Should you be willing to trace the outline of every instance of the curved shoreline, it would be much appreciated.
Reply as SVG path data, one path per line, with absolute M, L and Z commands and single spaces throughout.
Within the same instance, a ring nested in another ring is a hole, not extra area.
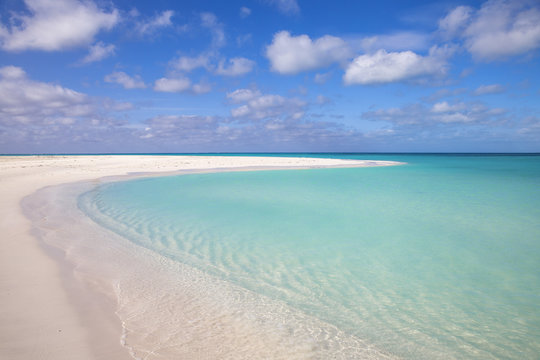
M 13 359 L 35 357 L 46 359 L 129 358 L 129 354 L 120 346 L 118 321 L 111 310 L 114 305 L 99 296 L 92 290 L 84 289 L 74 275 L 74 269 L 65 260 L 63 254 L 56 253 L 36 240 L 31 233 L 32 224 L 20 211 L 20 199 L 46 186 L 92 180 L 101 182 L 103 177 L 114 176 L 119 180 L 144 176 L 158 176 L 196 172 L 264 170 L 333 167 L 387 166 L 399 163 L 383 162 L 308 158 L 172 156 L 107 155 L 103 156 L 47 156 L 3 157 L 0 161 L 0 184 L 3 193 L 2 218 L 1 227 L 4 238 L 1 243 L 2 249 L 2 301 L 5 305 L 0 314 L 3 325 L 0 334 L 0 354 Z M 38 298 L 42 306 L 36 307 L 29 306 Z

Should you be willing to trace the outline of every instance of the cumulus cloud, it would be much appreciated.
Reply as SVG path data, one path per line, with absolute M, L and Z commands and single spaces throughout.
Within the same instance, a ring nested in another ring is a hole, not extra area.
M 218 125 L 218 119 L 210 116 L 183 115 L 163 115 L 152 118 L 146 121 L 147 126 L 144 131 L 139 137 L 143 139 L 147 139 L 156 137 L 161 140 L 166 139 L 173 139 L 178 137 L 184 139 L 184 142 L 200 144 L 204 144 L 215 140 L 215 132 Z
M 540 7 L 538 2 L 523 0 L 524 1 L 491 0 L 484 3 L 478 11 L 469 7 L 461 6 L 454 9 L 444 18 L 440 20 L 439 25 L 441 32 L 447 36 L 462 39 L 465 47 L 478 61 L 490 61 L 527 53 L 540 48 Z
M 171 92 L 171 93 L 187 91 L 191 88 L 191 81 L 186 78 L 168 78 L 164 77 L 155 81 L 154 90 L 160 92 Z
M 184 92 L 188 92 L 199 95 L 204 94 L 210 92 L 212 88 L 210 84 L 204 81 L 197 83 L 193 84 L 190 79 L 180 76 L 174 77 L 164 77 L 156 80 L 153 87 L 154 91 L 163 92 L 175 93 Z
M 264 95 L 251 100 L 246 104 L 232 110 L 231 115 L 236 118 L 243 118 L 255 120 L 284 118 L 300 119 L 304 114 L 305 102 L 295 99 L 288 99 L 278 95 Z
M 91 43 L 98 32 L 102 30 L 109 30 L 119 22 L 118 10 L 114 9 L 108 11 L 101 9 L 92 1 L 62 0 L 24 0 L 30 14 L 18 14 L 12 15 L 12 21 L 10 27 L 0 26 L 0 37 L 1 47 L 7 51 L 20 51 L 32 49 L 50 51 L 56 51 L 66 48 L 85 45 Z
M 476 57 L 483 60 L 490 60 L 502 57 L 521 54 L 540 47 L 540 10 L 537 3 L 535 8 L 522 5 L 520 2 L 498 1 L 490 1 L 485 3 L 478 12 L 474 21 L 470 24 L 465 33 L 466 39 L 466 45 L 469 51 Z
M 141 34 L 150 34 L 161 28 L 171 26 L 172 24 L 171 18 L 174 16 L 174 11 L 170 10 L 166 10 L 159 14 L 158 14 L 149 20 L 140 22 L 137 26 L 137 31 Z
M 529 116 L 522 120 L 521 128 L 517 132 L 518 134 L 526 139 L 529 139 L 536 143 L 537 143 L 538 139 L 540 136 L 540 117 L 533 116 Z
M 122 121 L 112 119 L 106 114 L 129 110 L 133 107 L 131 103 L 120 103 L 108 98 L 95 98 L 60 85 L 31 80 L 22 68 L 14 66 L 0 67 L 0 148 L 8 152 L 17 152 L 88 151 L 103 151 L 103 147 L 83 148 L 87 144 L 95 144 L 111 140 L 110 144 L 118 144 L 125 134 L 122 129 Z M 68 143 L 73 144 L 69 150 L 64 146 Z
M 219 57 L 219 53 L 215 52 L 207 52 L 194 57 L 182 56 L 170 62 L 171 67 L 179 71 L 187 73 L 199 68 L 203 68 L 218 75 L 229 76 L 240 76 L 251 72 L 255 65 L 255 62 L 243 57 L 235 57 L 227 60 Z
M 448 53 L 447 49 L 442 49 L 433 47 L 427 56 L 421 56 L 411 51 L 395 52 L 388 52 L 384 50 L 380 50 L 372 54 L 367 54 L 358 56 L 349 64 L 343 77 L 344 82 L 348 85 L 357 84 L 370 84 L 387 83 L 401 81 L 422 76 L 429 76 L 445 74 L 447 65 L 446 60 Z
M 259 91 L 247 89 L 239 89 L 226 95 L 234 103 L 242 103 L 244 104 L 231 110 L 231 114 L 233 118 L 238 118 L 254 120 L 273 119 L 299 119 L 304 115 L 306 104 L 305 102 L 295 98 L 286 98 L 282 96 L 273 94 L 261 94 Z
M 31 80 L 22 68 L 13 66 L 0 67 L 0 149 L 5 152 L 16 152 L 69 151 L 74 152 L 117 151 L 119 147 L 131 151 L 176 151 L 180 148 L 184 151 L 243 151 L 255 148 L 268 151 L 285 150 L 314 150 L 326 145 L 333 146 L 357 141 L 359 134 L 343 128 L 341 124 L 319 121 L 310 121 L 303 116 L 307 104 L 297 99 L 268 94 L 264 95 L 255 89 L 239 89 L 227 94 L 228 99 L 239 107 L 246 106 L 248 111 L 236 112 L 238 117 L 221 117 L 180 114 L 170 114 L 153 117 L 141 124 L 113 118 L 110 114 L 131 109 L 131 103 L 118 103 L 110 99 L 100 100 L 74 90 L 53 84 Z M 113 73 L 109 80 L 129 83 L 131 77 Z M 174 82 L 157 82 L 164 86 L 163 90 L 178 90 Z M 196 91 L 193 84 L 191 91 Z
M 266 57 L 271 61 L 271 70 L 284 74 L 295 74 L 304 71 L 312 70 L 327 66 L 335 62 L 341 62 L 351 56 L 351 50 L 345 41 L 340 38 L 328 35 L 319 38 L 313 41 L 308 35 L 293 36 L 287 31 L 282 31 L 275 34 L 272 43 L 266 48 Z
M 448 102 L 444 101 L 443 102 L 439 102 L 434 104 L 431 109 L 432 114 L 433 113 L 445 113 L 463 111 L 466 107 L 467 106 L 463 103 L 457 103 L 450 105 Z
M 242 104 L 232 109 L 230 117 L 226 118 L 207 116 L 179 114 L 158 116 L 146 121 L 144 130 L 138 131 L 139 140 L 160 145 L 162 149 L 165 144 L 174 144 L 177 150 L 179 145 L 198 151 L 225 151 L 244 151 L 255 148 L 265 151 L 275 151 L 279 149 L 283 151 L 302 151 L 346 146 L 358 141 L 363 136 L 359 132 L 345 128 L 342 124 L 322 121 L 311 121 L 304 116 L 305 103 L 297 99 L 284 97 L 272 94 L 262 94 L 258 89 L 238 89 L 226 94 L 229 101 L 234 104 Z
M 445 38 L 451 38 L 460 35 L 463 31 L 470 20 L 473 9 L 468 6 L 458 6 L 450 12 L 443 18 L 439 20 L 439 29 Z
M 221 60 L 215 72 L 219 75 L 230 76 L 238 76 L 246 74 L 252 71 L 253 67 L 255 66 L 255 62 L 251 60 L 241 57 L 230 58 L 226 63 L 225 60 Z
M 39 122 L 44 123 L 73 123 L 77 117 L 92 115 L 93 109 L 89 97 L 79 92 L 57 85 L 34 81 L 28 78 L 24 70 L 14 66 L 0 67 L 0 119 L 3 124 L 14 123 L 26 124 Z
M 168 115 L 158 116 L 147 120 L 145 130 L 138 132 L 139 138 L 147 144 L 159 144 L 159 148 L 161 148 L 169 146 L 176 151 L 180 146 L 184 151 L 188 150 L 193 151 L 220 151 L 236 149 L 238 145 L 243 146 L 250 138 L 250 132 L 254 130 L 252 127 L 244 126 L 230 126 L 227 120 L 211 116 L 206 116 L 180 114 L 176 115 Z
M 204 68 L 209 69 L 210 67 L 211 54 L 207 53 L 203 53 L 196 57 L 182 56 L 176 59 L 171 62 L 172 67 L 180 71 L 186 72 L 190 72 L 198 68 Z
M 398 127 L 421 127 L 425 130 L 431 127 L 458 125 L 481 125 L 488 126 L 495 121 L 500 120 L 502 116 L 506 113 L 506 110 L 501 108 L 490 108 L 481 103 L 465 103 L 461 102 L 451 103 L 444 101 L 435 104 L 430 107 L 419 104 L 408 105 L 400 108 L 394 108 L 377 110 L 363 113 L 362 117 L 366 119 L 372 120 L 389 122 Z
M 172 146 L 172 149 L 176 149 L 180 146 L 191 151 L 245 151 L 249 149 L 257 148 L 263 151 L 274 151 L 279 150 L 302 151 L 318 149 L 329 147 L 334 149 L 338 146 L 357 142 L 361 135 L 357 132 L 346 129 L 341 125 L 330 122 L 319 121 L 315 122 L 303 119 L 283 118 L 273 118 L 255 122 L 237 121 L 230 119 L 206 116 L 179 114 L 181 115 L 167 115 L 155 117 L 146 121 L 146 127 L 142 130 L 137 132 L 139 139 L 147 144 L 159 144 L 161 149 L 165 146 Z
M 14 66 L 5 66 L 0 68 L 0 76 L 4 79 L 24 79 L 26 78 L 26 74 L 24 70 L 22 68 Z
M 114 55 L 115 51 L 115 46 L 111 44 L 106 44 L 99 42 L 89 48 L 89 52 L 81 61 L 82 64 L 86 64 L 94 62 L 99 61 L 110 56 Z
M 141 80 L 140 76 L 136 75 L 134 78 L 130 76 L 124 72 L 113 72 L 105 77 L 104 81 L 111 83 L 116 83 L 122 85 L 125 89 L 129 89 L 146 88 L 146 84 Z
M 234 91 L 226 94 L 226 97 L 233 103 L 238 103 L 247 102 L 257 97 L 261 96 L 261 94 L 259 90 L 246 89 L 238 89 Z
M 482 85 L 477 88 L 474 92 L 474 95 L 478 95 L 493 94 L 500 93 L 504 92 L 505 88 L 502 85 L 498 84 L 493 84 L 489 85 Z

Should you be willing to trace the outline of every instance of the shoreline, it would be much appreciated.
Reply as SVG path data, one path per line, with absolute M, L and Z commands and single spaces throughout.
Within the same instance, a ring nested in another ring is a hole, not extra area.
M 140 177 L 173 175 L 198 172 L 239 171 L 344 167 L 381 166 L 394 165 L 399 163 L 368 161 L 306 158 L 199 156 L 121 155 L 85 156 L 48 156 L 0 157 L 0 184 L 4 199 L 0 208 L 2 219 L 0 226 L 4 235 L 1 243 L 2 249 L 1 293 L 3 307 L 0 313 L 1 326 L 0 333 L 0 354 L 12 359 L 39 358 L 45 359 L 132 358 L 120 342 L 121 324 L 114 311 L 116 304 L 104 294 L 112 289 L 101 289 L 101 294 L 77 279 L 76 268 L 66 260 L 66 254 L 35 238 L 32 222 L 22 214 L 21 205 L 22 199 L 46 187 L 83 181 L 112 181 L 104 177 L 114 177 L 118 180 Z M 94 286 L 103 286 L 95 278 Z

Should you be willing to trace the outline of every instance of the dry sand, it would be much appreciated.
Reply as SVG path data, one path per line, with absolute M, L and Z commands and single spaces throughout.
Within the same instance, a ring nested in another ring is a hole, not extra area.
M 110 176 L 125 175 L 131 173 L 147 173 L 174 172 L 184 170 L 201 171 L 250 170 L 282 168 L 345 167 L 380 166 L 396 164 L 389 162 L 301 158 L 241 157 L 119 155 L 119 156 L 0 156 L 0 305 L 0 359 L 130 359 L 130 355 L 120 343 L 121 324 L 114 313 L 116 304 L 75 279 L 72 268 L 64 259 L 64 254 L 37 240 L 31 233 L 31 222 L 23 215 L 20 204 L 22 199 L 43 187 Z

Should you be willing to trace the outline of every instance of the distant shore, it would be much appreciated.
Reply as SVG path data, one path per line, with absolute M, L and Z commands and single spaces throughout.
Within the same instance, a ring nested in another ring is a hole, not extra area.
M 231 171 L 341 167 L 361 167 L 394 165 L 399 163 L 387 161 L 377 161 L 276 157 L 123 155 L 53 156 L 0 156 L 0 185 L 2 200 L 0 207 L 0 231 L 3 235 L 0 244 L 1 269 L 0 274 L 0 357 L 12 359 L 91 359 L 129 359 L 131 354 L 120 344 L 121 324 L 115 313 L 116 305 L 112 299 L 103 297 L 77 280 L 72 266 L 66 263 L 64 254 L 59 249 L 54 249 L 32 236 L 32 222 L 24 216 L 20 204 L 22 199 L 44 187 L 114 176 L 152 176 L 164 174 L 216 171 Z

